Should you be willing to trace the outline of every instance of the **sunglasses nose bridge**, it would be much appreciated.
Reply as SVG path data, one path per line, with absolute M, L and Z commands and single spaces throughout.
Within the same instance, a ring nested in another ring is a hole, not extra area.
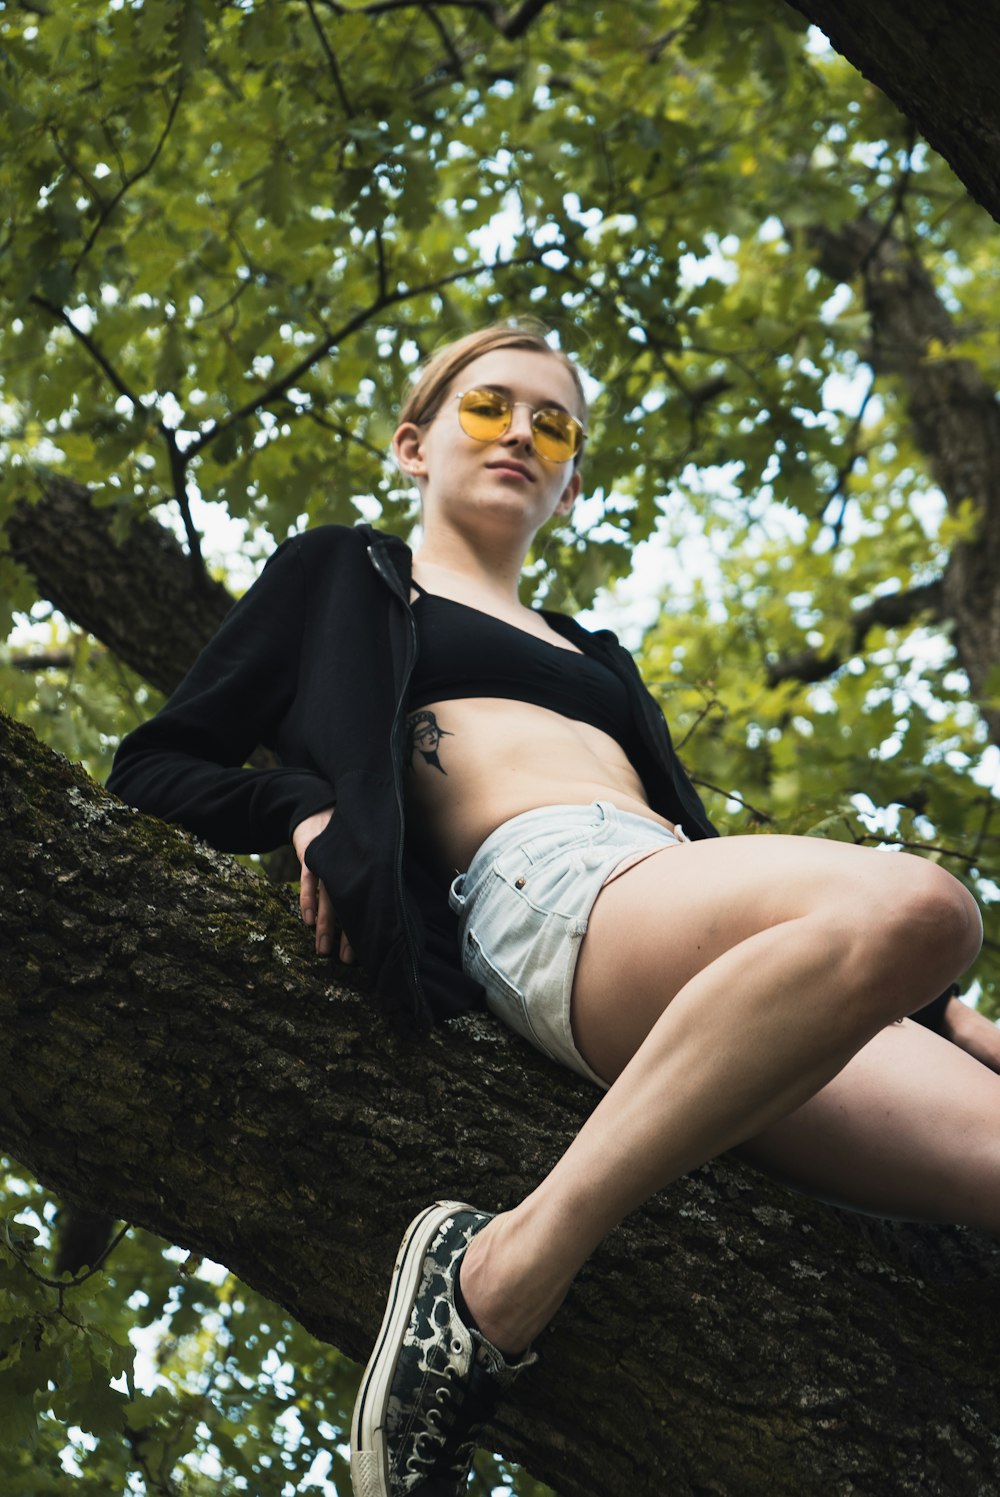
M 534 408 L 527 402 L 510 402 L 507 424 L 501 438 L 517 442 L 524 442 L 533 445 L 535 436 L 534 427 Z

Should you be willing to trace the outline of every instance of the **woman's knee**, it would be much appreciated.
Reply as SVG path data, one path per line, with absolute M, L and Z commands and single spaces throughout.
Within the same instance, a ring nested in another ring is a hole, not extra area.
M 972 896 L 956 878 L 927 860 L 903 854 L 892 856 L 892 876 L 885 881 L 885 888 L 872 900 L 870 892 L 858 891 L 863 927 L 868 940 L 873 942 L 891 974 L 909 990 L 909 984 L 946 985 L 970 966 L 980 951 L 983 932 L 979 908 Z

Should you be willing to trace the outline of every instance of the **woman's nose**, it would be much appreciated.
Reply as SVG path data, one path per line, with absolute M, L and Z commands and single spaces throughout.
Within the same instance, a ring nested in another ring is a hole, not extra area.
M 504 436 L 507 440 L 513 444 L 523 443 L 529 446 L 533 445 L 532 410 L 527 404 L 518 402 L 512 410 L 511 424 Z

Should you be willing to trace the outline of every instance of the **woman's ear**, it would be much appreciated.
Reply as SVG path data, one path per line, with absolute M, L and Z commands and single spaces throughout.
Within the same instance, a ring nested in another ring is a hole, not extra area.
M 580 493 L 582 482 L 581 474 L 575 469 L 568 484 L 557 502 L 553 514 L 563 516 L 568 514 Z
M 412 477 L 424 476 L 426 472 L 423 454 L 423 445 L 421 428 L 413 422 L 407 422 L 400 425 L 394 434 L 392 444 L 397 464 L 401 471 Z

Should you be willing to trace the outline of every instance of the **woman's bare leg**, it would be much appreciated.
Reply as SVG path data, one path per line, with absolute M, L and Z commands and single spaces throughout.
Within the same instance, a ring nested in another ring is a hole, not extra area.
M 767 1132 L 809 1101 L 885 1026 L 935 996 L 974 959 L 982 933 L 977 909 L 963 888 L 935 866 L 919 860 L 808 839 L 759 836 L 667 848 L 633 867 L 601 891 L 583 944 L 572 997 L 574 1031 L 580 1051 L 597 1072 L 614 1083 L 549 1176 L 513 1211 L 502 1215 L 476 1237 L 462 1266 L 462 1287 L 471 1312 L 487 1336 L 507 1350 L 520 1348 L 550 1319 L 581 1265 L 608 1230 L 657 1189 L 701 1162 Z M 1000 1167 L 992 1165 L 991 1195 L 999 1201 Z
M 909 1020 L 884 1028 L 814 1097 L 740 1148 L 739 1155 L 801 1191 L 853 1209 L 911 1220 L 958 1222 L 1000 1232 L 1000 1077 L 946 1040 Z

